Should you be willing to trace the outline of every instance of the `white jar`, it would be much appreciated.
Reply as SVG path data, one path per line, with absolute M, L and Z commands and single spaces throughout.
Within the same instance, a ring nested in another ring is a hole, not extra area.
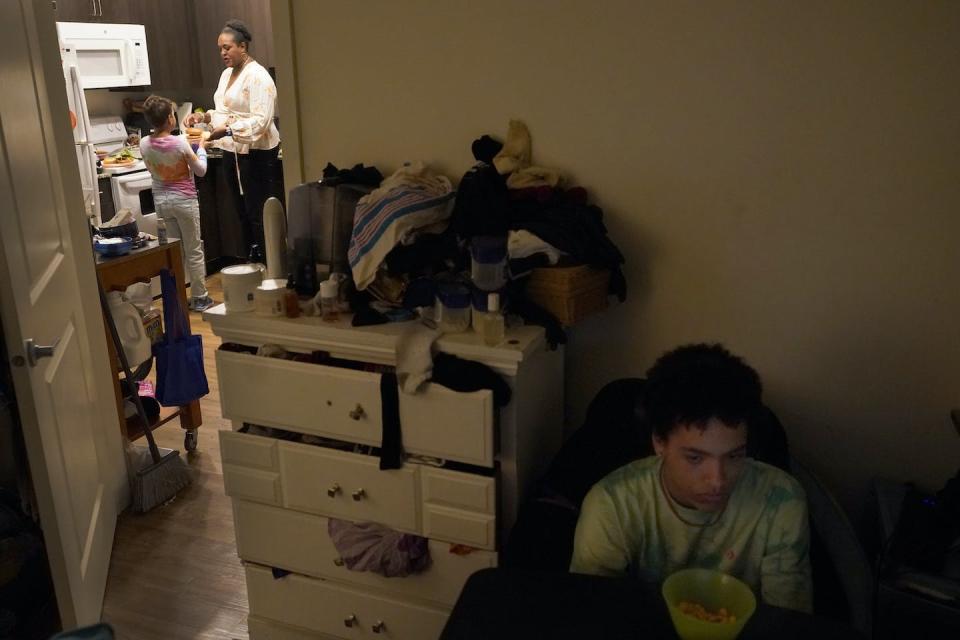
M 262 264 L 240 264 L 224 268 L 221 272 L 221 279 L 223 287 L 225 309 L 227 313 L 249 312 L 255 309 L 254 295 L 257 288 L 262 282 L 265 268 Z
M 258 315 L 269 316 L 285 316 L 286 279 L 265 279 L 256 288 L 254 295 L 255 310 Z

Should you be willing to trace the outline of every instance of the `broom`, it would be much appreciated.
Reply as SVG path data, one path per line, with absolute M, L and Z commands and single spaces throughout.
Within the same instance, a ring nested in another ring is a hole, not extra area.
M 135 391 L 132 393 L 138 414 L 142 422 L 150 456 L 146 465 L 138 469 L 134 466 L 131 479 L 133 498 L 133 511 L 143 513 L 174 498 L 177 492 L 190 484 L 192 478 L 189 467 L 179 456 L 179 451 L 171 450 L 162 456 L 153 436 L 147 415 L 136 389 L 137 385 L 130 368 L 111 312 L 98 277 L 98 286 L 102 311 L 129 387 Z

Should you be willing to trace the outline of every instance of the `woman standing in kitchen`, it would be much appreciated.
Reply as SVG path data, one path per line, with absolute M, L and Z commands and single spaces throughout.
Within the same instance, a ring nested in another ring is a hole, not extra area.
M 192 113 L 184 120 L 187 127 L 203 122 L 214 127 L 209 139 L 225 152 L 223 164 L 228 179 L 243 203 L 242 222 L 247 246 L 258 244 L 262 251 L 264 244 L 263 207 L 267 198 L 274 196 L 284 201 L 282 174 L 278 158 L 280 135 L 274 123 L 277 95 L 276 86 L 268 71 L 250 55 L 250 45 L 253 38 L 247 26 L 241 20 L 231 19 L 224 26 L 218 38 L 218 47 L 226 68 L 222 74 L 214 97 L 215 109 L 202 114 Z

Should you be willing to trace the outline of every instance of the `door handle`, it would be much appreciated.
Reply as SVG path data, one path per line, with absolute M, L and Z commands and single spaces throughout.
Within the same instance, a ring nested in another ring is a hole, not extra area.
M 52 345 L 45 346 L 36 344 L 33 339 L 28 339 L 24 341 L 24 345 L 26 353 L 27 360 L 30 365 L 35 367 L 40 359 L 45 358 L 52 357 L 61 339 L 57 338 Z

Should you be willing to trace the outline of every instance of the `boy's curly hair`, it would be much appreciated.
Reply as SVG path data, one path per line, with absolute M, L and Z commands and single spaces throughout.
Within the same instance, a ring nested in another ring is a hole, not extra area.
M 734 356 L 721 345 L 700 343 L 681 346 L 661 356 L 649 370 L 643 392 L 642 405 L 654 435 L 665 440 L 677 426 L 694 424 L 704 429 L 709 420 L 714 418 L 731 427 L 750 422 L 762 407 L 762 386 L 757 372 L 738 357 Z

